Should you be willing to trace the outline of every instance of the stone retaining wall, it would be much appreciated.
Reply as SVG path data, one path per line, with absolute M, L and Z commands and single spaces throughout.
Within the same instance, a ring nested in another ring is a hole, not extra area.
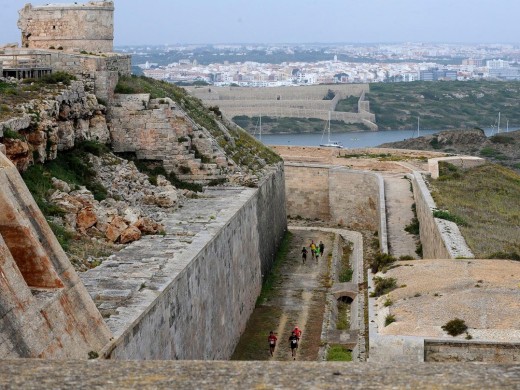
M 330 222 L 335 225 L 346 226 L 355 230 L 362 228 L 381 232 L 386 236 L 386 227 L 384 205 L 384 191 L 382 181 L 378 175 L 371 172 L 354 171 L 345 168 L 308 164 L 286 163 L 286 186 L 288 214 L 293 217 L 300 216 L 304 218 L 319 218 Z M 386 247 L 386 238 L 381 245 Z
M 268 273 L 286 228 L 286 217 L 283 166 L 280 165 L 276 171 L 266 178 L 256 190 L 249 189 L 209 190 L 205 207 L 194 205 L 191 210 L 186 206 L 172 220 L 165 221 L 167 234 L 164 238 L 144 239 L 116 255 L 113 262 L 106 262 L 97 269 L 83 275 L 87 287 L 100 306 L 108 307 L 114 300 L 120 299 L 107 322 L 116 339 L 101 352 L 103 356 L 113 359 L 229 359 L 253 310 L 262 284 L 262 277 Z M 183 229 L 190 214 L 195 220 L 189 232 Z M 102 291 L 99 287 L 106 283 L 108 290 Z M 141 249 L 146 257 L 139 256 Z M 124 269 L 126 263 L 132 270 Z M 219 203 L 217 198 L 226 196 Z M 177 235 L 171 235 L 177 229 Z
M 518 364 L 520 361 L 520 343 L 493 343 L 489 342 L 455 341 L 425 340 L 425 362 L 474 362 L 497 363 L 514 363 Z
M 465 241 L 457 225 L 453 222 L 433 217 L 433 211 L 437 209 L 435 203 L 429 191 L 423 178 L 420 173 L 415 172 L 412 174 L 408 175 L 412 181 L 414 197 L 416 206 L 417 217 L 420 223 L 420 237 L 422 245 L 424 259 L 444 259 L 467 258 L 475 258 Z

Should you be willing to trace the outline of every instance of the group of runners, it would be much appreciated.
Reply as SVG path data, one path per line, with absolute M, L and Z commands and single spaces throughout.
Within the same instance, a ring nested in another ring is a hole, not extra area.
M 293 357 L 293 360 L 296 360 L 296 353 L 302 335 L 302 331 L 296 325 L 291 334 L 289 338 L 289 342 L 291 350 L 291 357 Z M 277 341 L 277 338 L 273 331 L 271 331 L 268 337 L 269 348 L 270 350 L 270 355 L 274 357 L 274 353 Z
M 301 251 L 302 255 L 302 260 L 304 264 L 306 261 L 308 252 L 311 252 L 312 259 L 316 259 L 318 262 L 319 257 L 323 255 L 325 247 L 324 243 L 321 240 L 317 246 L 312 239 L 308 249 L 304 246 Z M 291 334 L 289 338 L 289 342 L 291 351 L 291 357 L 296 361 L 296 354 L 302 334 L 302 331 L 296 325 Z M 268 337 L 268 340 L 270 355 L 273 356 L 278 339 L 273 331 L 271 331 Z
M 321 240 L 319 244 L 320 245 L 316 245 L 313 240 L 311 240 L 311 244 L 309 246 L 309 251 L 310 249 L 312 259 L 316 259 L 317 262 L 319 258 L 319 257 L 323 255 L 325 247 L 325 246 Z M 301 251 L 302 255 L 302 262 L 305 263 L 307 258 L 308 251 L 306 247 L 304 246 Z

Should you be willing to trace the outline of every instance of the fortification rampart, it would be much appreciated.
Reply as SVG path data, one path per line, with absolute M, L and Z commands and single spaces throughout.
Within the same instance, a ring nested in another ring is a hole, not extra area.
M 457 225 L 450 221 L 433 217 L 433 211 L 437 209 L 434 201 L 429 191 L 423 178 L 420 173 L 416 172 L 409 176 L 412 182 L 414 195 L 416 206 L 417 217 L 420 223 L 420 237 L 422 245 L 424 259 L 443 259 L 466 258 L 475 258 L 465 241 Z
M 334 85 L 320 85 L 300 87 L 254 88 L 233 87 L 187 88 L 190 93 L 199 98 L 209 105 L 217 105 L 225 115 L 231 118 L 242 115 L 251 117 L 260 116 L 308 118 L 316 118 L 327 121 L 330 113 L 332 120 L 338 120 L 347 123 L 363 123 L 372 130 L 378 130 L 375 121 L 375 115 L 369 112 L 369 105 L 364 100 L 364 93 L 369 91 L 369 86 L 365 84 L 336 84 Z M 359 109 L 357 113 L 343 112 L 334 111 L 338 101 L 349 96 L 360 96 Z M 333 100 L 323 100 L 330 90 L 336 94 Z
M 113 20 L 114 6 L 112 1 L 103 1 L 101 2 L 90 2 L 83 4 L 50 4 L 36 7 L 28 4 L 21 10 L 18 25 L 22 34 L 22 46 L 26 48 L 55 49 L 75 49 L 90 52 L 113 52 L 114 24 Z
M 0 154 L 0 245 L 0 357 L 5 358 L 41 358 L 86 359 L 89 352 L 98 350 L 109 341 L 111 335 L 101 316 L 67 258 L 15 167 L 1 152 Z
M 193 87 L 185 88 L 193 95 L 203 100 L 304 100 L 322 100 L 327 94 L 330 89 L 344 98 L 348 96 L 360 96 L 363 91 L 369 92 L 369 84 L 335 84 L 333 85 L 321 85 L 305 86 L 285 87 L 263 88 L 233 87 Z
M 146 237 L 123 250 L 95 269 L 81 275 L 84 283 L 107 319 L 107 323 L 116 339 L 102 351 L 102 355 L 115 359 L 226 359 L 230 357 L 253 309 L 262 284 L 262 277 L 268 273 L 286 227 L 284 176 L 283 166 L 281 165 L 255 189 L 242 188 L 208 189 L 205 198 L 189 202 L 181 209 L 164 220 L 166 236 Z
M 379 195 L 385 191 L 381 188 L 381 181 L 376 173 L 350 170 L 345 168 L 308 164 L 286 163 L 286 179 L 287 209 L 288 215 L 295 217 L 299 215 L 304 218 L 318 218 L 328 221 L 332 224 L 346 226 L 353 230 L 366 229 L 379 231 L 381 227 L 381 222 L 384 218 L 384 199 Z

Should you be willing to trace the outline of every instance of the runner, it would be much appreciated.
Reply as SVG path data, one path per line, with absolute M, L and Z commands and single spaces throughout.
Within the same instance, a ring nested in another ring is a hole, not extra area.
M 299 326 L 295 326 L 294 331 L 293 329 L 293 333 L 297 336 L 298 340 L 300 340 L 302 335 L 302 331 L 297 327 Z
M 306 248 L 304 247 L 302 247 L 302 260 L 304 264 L 306 262 L 307 254 L 308 253 Z
M 318 261 L 320 256 L 320 251 L 319 247 L 316 247 L 315 252 L 316 261 Z
M 316 246 L 313 240 L 311 240 L 310 248 L 311 252 L 312 259 L 316 258 L 315 257 L 315 254 Z
M 292 355 L 294 361 L 296 357 L 296 351 L 298 347 L 299 338 L 296 335 L 294 331 L 293 330 L 291 337 L 290 335 L 289 340 L 291 351 L 291 353 Z
M 269 345 L 270 353 L 271 356 L 274 356 L 274 351 L 276 346 L 277 338 L 272 330 L 270 333 L 268 337 L 268 341 Z
M 323 242 L 321 241 L 320 240 L 319 248 L 321 255 L 322 258 L 323 256 L 325 246 Z

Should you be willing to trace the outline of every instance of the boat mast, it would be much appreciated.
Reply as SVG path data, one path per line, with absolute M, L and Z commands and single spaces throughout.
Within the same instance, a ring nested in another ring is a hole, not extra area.
M 418 133 L 417 137 L 420 137 L 420 118 L 418 115 L 417 120 L 417 135 Z
M 499 111 L 498 116 L 498 121 L 497 134 L 500 133 L 500 124 L 501 114 Z
M 260 113 L 259 120 L 259 139 L 261 142 L 262 138 L 262 126 L 261 119 L 261 115 Z
M 328 144 L 330 144 L 331 143 L 330 138 L 330 125 L 331 117 L 331 113 L 329 110 L 328 115 Z

